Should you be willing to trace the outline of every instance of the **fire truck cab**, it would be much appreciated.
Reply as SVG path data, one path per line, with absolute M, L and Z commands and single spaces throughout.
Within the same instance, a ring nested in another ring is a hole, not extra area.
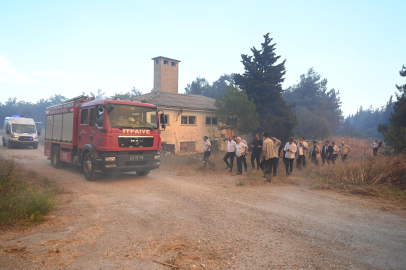
M 54 167 L 58 169 L 68 163 L 80 165 L 87 181 L 96 180 L 102 172 L 118 171 L 125 172 L 134 171 L 139 175 L 147 175 L 151 170 L 159 168 L 161 159 L 160 151 L 161 145 L 160 128 L 165 126 L 162 113 L 160 118 L 155 105 L 138 102 L 119 100 L 95 100 L 86 96 L 81 96 L 61 104 L 46 108 L 46 118 L 44 154 L 49 157 Z

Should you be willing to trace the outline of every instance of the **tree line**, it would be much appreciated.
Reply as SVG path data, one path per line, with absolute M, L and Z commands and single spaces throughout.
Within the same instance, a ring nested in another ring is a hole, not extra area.
M 211 85 L 205 78 L 199 77 L 185 87 L 185 93 L 200 95 L 216 98 L 217 114 L 222 129 L 236 129 L 244 133 L 271 131 L 278 137 L 285 140 L 295 134 L 311 138 L 326 138 L 332 135 L 343 135 L 359 137 L 382 138 L 398 152 L 406 148 L 406 101 L 405 92 L 406 85 L 397 86 L 399 93 L 396 93 L 397 101 L 392 101 L 392 96 L 384 107 L 376 109 L 371 108 L 366 109 L 360 108 L 357 113 L 344 118 L 341 108 L 340 91 L 327 86 L 328 81 L 312 68 L 302 75 L 298 83 L 283 90 L 282 85 L 285 73 L 285 60 L 281 61 L 281 57 L 276 54 L 275 44 L 267 33 L 264 37 L 264 41 L 261 45 L 261 49 L 251 48 L 251 55 L 243 54 L 241 57 L 245 72 L 241 74 L 223 75 Z M 406 77 L 406 69 L 404 65 L 400 73 L 401 77 Z

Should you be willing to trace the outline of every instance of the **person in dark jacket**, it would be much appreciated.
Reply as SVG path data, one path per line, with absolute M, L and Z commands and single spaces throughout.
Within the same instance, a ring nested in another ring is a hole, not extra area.
M 257 170 L 261 169 L 260 168 L 261 155 L 263 146 L 263 142 L 261 139 L 259 133 L 255 134 L 255 139 L 252 143 L 252 149 L 251 160 L 252 168 L 255 169 L 255 160 L 257 165 Z
M 333 145 L 332 147 L 329 143 L 329 141 L 326 141 L 324 146 L 322 147 L 322 151 L 321 155 L 322 159 L 322 165 L 324 165 L 326 161 L 327 161 L 329 165 L 333 152 Z

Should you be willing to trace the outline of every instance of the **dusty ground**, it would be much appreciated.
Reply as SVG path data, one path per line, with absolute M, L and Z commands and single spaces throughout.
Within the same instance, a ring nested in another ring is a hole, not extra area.
M 59 209 L 51 213 L 49 220 L 41 225 L 25 228 L 9 228 L 0 232 L 0 269 L 172 269 L 153 260 L 175 265 L 182 269 L 406 269 L 406 227 L 404 211 L 387 202 L 379 201 L 375 198 L 343 195 L 332 191 L 311 190 L 304 186 L 287 185 L 275 183 L 250 186 L 237 186 L 239 176 L 178 176 L 176 172 L 157 170 L 142 178 L 134 174 L 108 175 L 96 182 L 87 182 L 77 169 L 71 168 L 56 170 L 43 155 L 43 149 L 9 149 L 0 146 L 0 156 L 14 158 L 31 169 L 56 180 L 66 191 L 61 197 Z

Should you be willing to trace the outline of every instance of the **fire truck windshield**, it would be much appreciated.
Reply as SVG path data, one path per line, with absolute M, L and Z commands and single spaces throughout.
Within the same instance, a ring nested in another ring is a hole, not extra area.
M 114 104 L 114 108 L 108 115 L 108 121 L 111 128 L 139 128 L 158 129 L 157 109 L 156 108 L 137 106 L 130 105 Z
M 19 133 L 36 133 L 34 125 L 18 124 L 12 124 L 11 126 L 12 132 Z

